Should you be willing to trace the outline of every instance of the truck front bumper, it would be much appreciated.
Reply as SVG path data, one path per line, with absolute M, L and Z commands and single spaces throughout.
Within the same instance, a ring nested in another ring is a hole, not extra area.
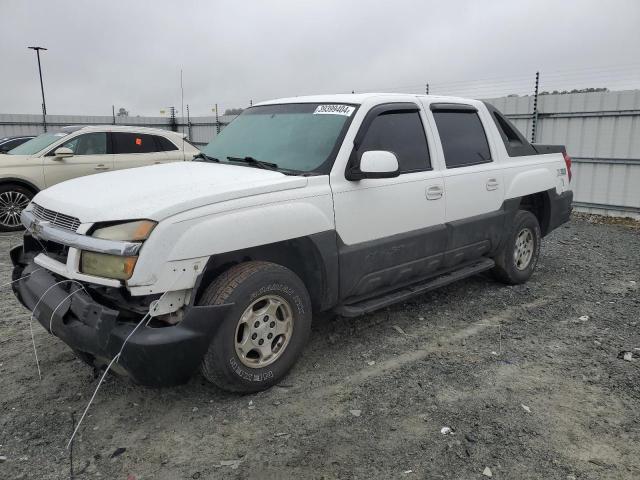
M 14 264 L 14 279 L 22 278 L 12 285 L 18 299 L 33 315 L 47 331 L 56 336 L 73 349 L 91 355 L 98 365 L 108 363 L 120 350 L 123 344 L 136 325 L 130 321 L 119 321 L 119 312 L 95 301 L 87 291 L 91 289 L 77 281 L 62 279 L 36 265 L 32 260 L 22 264 L 22 247 L 17 247 L 10 253 Z M 137 384 L 156 387 L 178 385 L 186 382 L 198 368 L 209 345 L 231 304 L 212 306 L 185 306 L 184 318 L 179 324 L 155 328 L 143 325 L 129 338 L 117 364 L 116 372 L 127 374 Z

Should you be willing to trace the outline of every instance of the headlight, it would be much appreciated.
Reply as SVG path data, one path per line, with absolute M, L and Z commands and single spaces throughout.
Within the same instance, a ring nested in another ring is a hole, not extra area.
M 132 275 L 138 257 L 126 257 L 86 251 L 81 252 L 81 272 L 90 275 L 115 279 L 122 280 L 128 280 Z
M 80 272 L 90 275 L 121 280 L 128 280 L 132 276 L 135 265 L 137 261 L 138 256 L 122 256 L 86 251 L 81 252 Z M 109 240 L 120 241 L 143 241 L 147 239 L 157 224 L 158 223 L 148 220 L 139 220 L 101 227 L 93 231 L 92 237 Z
M 148 220 L 141 220 L 130 222 L 117 224 L 96 229 L 90 236 L 103 239 L 122 241 L 141 241 L 147 239 L 157 224 L 158 223 Z

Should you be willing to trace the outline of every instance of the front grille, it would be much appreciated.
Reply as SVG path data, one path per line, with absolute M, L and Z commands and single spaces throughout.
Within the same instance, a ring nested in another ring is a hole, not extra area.
M 60 213 L 44 208 L 37 204 L 33 203 L 32 213 L 39 219 L 50 222 L 51 225 L 73 232 L 75 232 L 80 225 L 80 221 L 78 218 Z

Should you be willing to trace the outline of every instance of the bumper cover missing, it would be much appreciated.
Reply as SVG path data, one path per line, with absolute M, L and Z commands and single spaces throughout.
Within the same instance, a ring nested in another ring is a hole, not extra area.
M 96 302 L 76 281 L 62 281 L 30 261 L 26 266 L 16 261 L 23 256 L 20 251 L 11 251 L 15 265 L 14 278 L 29 276 L 13 284 L 14 292 L 22 304 L 29 309 L 44 328 L 75 350 L 87 353 L 97 358 L 109 361 L 119 352 L 125 340 L 136 325 L 130 322 L 118 321 L 119 312 Z M 213 336 L 231 305 L 212 306 L 185 306 L 185 315 L 178 325 L 156 328 L 142 326 L 130 337 L 123 351 L 118 364 L 134 382 L 147 386 L 170 386 L 185 383 L 198 368 Z

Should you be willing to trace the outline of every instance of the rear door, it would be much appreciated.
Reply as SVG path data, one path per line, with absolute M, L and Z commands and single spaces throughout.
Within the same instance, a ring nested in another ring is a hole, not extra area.
M 489 252 L 499 243 L 503 227 L 504 213 L 502 206 L 504 199 L 504 186 L 502 169 L 492 148 L 481 117 L 486 112 L 480 112 L 474 105 L 446 103 L 431 103 L 430 108 L 440 141 L 440 146 L 445 164 L 443 172 L 446 210 L 445 218 L 449 231 L 449 237 L 445 265 L 449 266 L 478 257 Z
M 63 181 L 78 177 L 102 172 L 113 169 L 113 157 L 109 149 L 108 136 L 107 132 L 91 132 L 78 135 L 51 150 L 44 156 L 44 171 L 45 183 L 47 187 Z M 55 150 L 62 147 L 66 147 L 73 151 L 74 155 L 70 157 L 60 158 L 55 156 Z
M 151 134 L 127 132 L 116 132 L 111 132 L 114 152 L 114 167 L 116 170 L 162 163 L 168 162 L 168 157 L 156 140 L 156 136 Z
M 400 167 L 400 175 L 394 178 L 364 179 L 355 181 L 347 180 L 344 171 L 332 172 L 331 176 L 340 264 L 340 295 L 342 299 L 352 299 L 410 282 L 437 269 L 441 263 L 446 239 L 444 220 L 443 180 L 441 172 L 433 167 L 431 160 L 432 134 L 425 127 L 424 112 L 414 103 L 390 103 L 373 107 L 365 117 L 356 137 L 347 169 L 358 164 L 363 153 L 370 150 L 385 150 L 395 153 Z

